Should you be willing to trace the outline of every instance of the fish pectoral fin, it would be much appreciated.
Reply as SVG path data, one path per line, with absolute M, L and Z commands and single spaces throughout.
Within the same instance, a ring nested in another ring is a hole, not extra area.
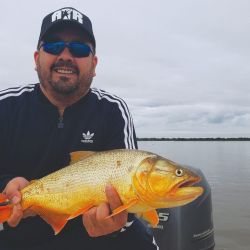
M 80 215 L 85 213 L 87 211 L 95 205 L 92 204 L 90 204 L 78 210 L 74 213 L 69 216 L 67 220 L 73 219 L 74 218 Z
M 147 212 L 140 213 L 140 217 L 149 222 L 154 229 L 158 224 L 159 222 L 159 218 L 156 210 L 151 210 L 149 211 L 145 211 Z
M 30 209 L 36 213 L 44 220 L 49 224 L 50 224 L 54 231 L 56 236 L 60 231 L 61 231 L 67 222 L 68 219 L 70 215 L 68 214 L 61 214 L 51 210 L 45 209 L 39 206 L 32 206 Z
M 138 199 L 134 199 L 128 202 L 128 203 L 121 206 L 113 210 L 111 215 L 110 215 L 105 218 L 109 218 L 120 213 L 125 210 L 138 203 L 139 200 Z
M 93 151 L 74 151 L 76 152 L 72 152 L 70 153 L 70 157 L 71 159 L 70 164 L 73 164 L 79 161 L 80 161 L 85 158 L 91 155 L 97 153 Z

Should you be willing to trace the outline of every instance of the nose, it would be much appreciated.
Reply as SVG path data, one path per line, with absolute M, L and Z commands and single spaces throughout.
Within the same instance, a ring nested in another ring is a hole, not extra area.
M 69 47 L 65 47 L 65 49 L 58 55 L 58 59 L 61 59 L 66 61 L 67 60 L 73 60 L 73 57 L 68 48 Z

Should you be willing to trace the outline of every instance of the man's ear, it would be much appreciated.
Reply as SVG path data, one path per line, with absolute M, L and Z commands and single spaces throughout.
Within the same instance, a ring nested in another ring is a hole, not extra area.
M 96 75 L 96 68 L 98 61 L 98 60 L 97 56 L 94 56 L 93 59 L 93 67 L 94 65 L 93 70 L 92 76 L 95 77 Z
M 36 51 L 34 53 L 35 66 L 35 70 L 37 70 L 38 59 L 39 57 L 39 53 L 40 52 Z

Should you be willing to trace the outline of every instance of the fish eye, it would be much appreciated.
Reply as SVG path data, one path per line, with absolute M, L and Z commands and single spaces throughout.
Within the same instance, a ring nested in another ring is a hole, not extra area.
M 182 169 L 177 169 L 175 172 L 176 176 L 180 177 L 183 176 L 184 172 Z

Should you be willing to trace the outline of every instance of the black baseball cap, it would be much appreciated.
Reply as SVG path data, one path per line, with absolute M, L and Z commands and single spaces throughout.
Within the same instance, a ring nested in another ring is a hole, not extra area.
M 90 40 L 90 41 L 94 47 L 95 50 L 96 46 L 96 43 L 92 28 L 92 24 L 89 18 L 85 15 L 79 11 L 71 7 L 65 7 L 51 13 L 44 17 L 42 24 L 39 38 L 37 47 L 39 47 L 40 42 L 45 38 L 46 34 L 54 28 L 60 26 L 60 25 L 71 24 L 76 25 L 82 29 L 88 36 Z

